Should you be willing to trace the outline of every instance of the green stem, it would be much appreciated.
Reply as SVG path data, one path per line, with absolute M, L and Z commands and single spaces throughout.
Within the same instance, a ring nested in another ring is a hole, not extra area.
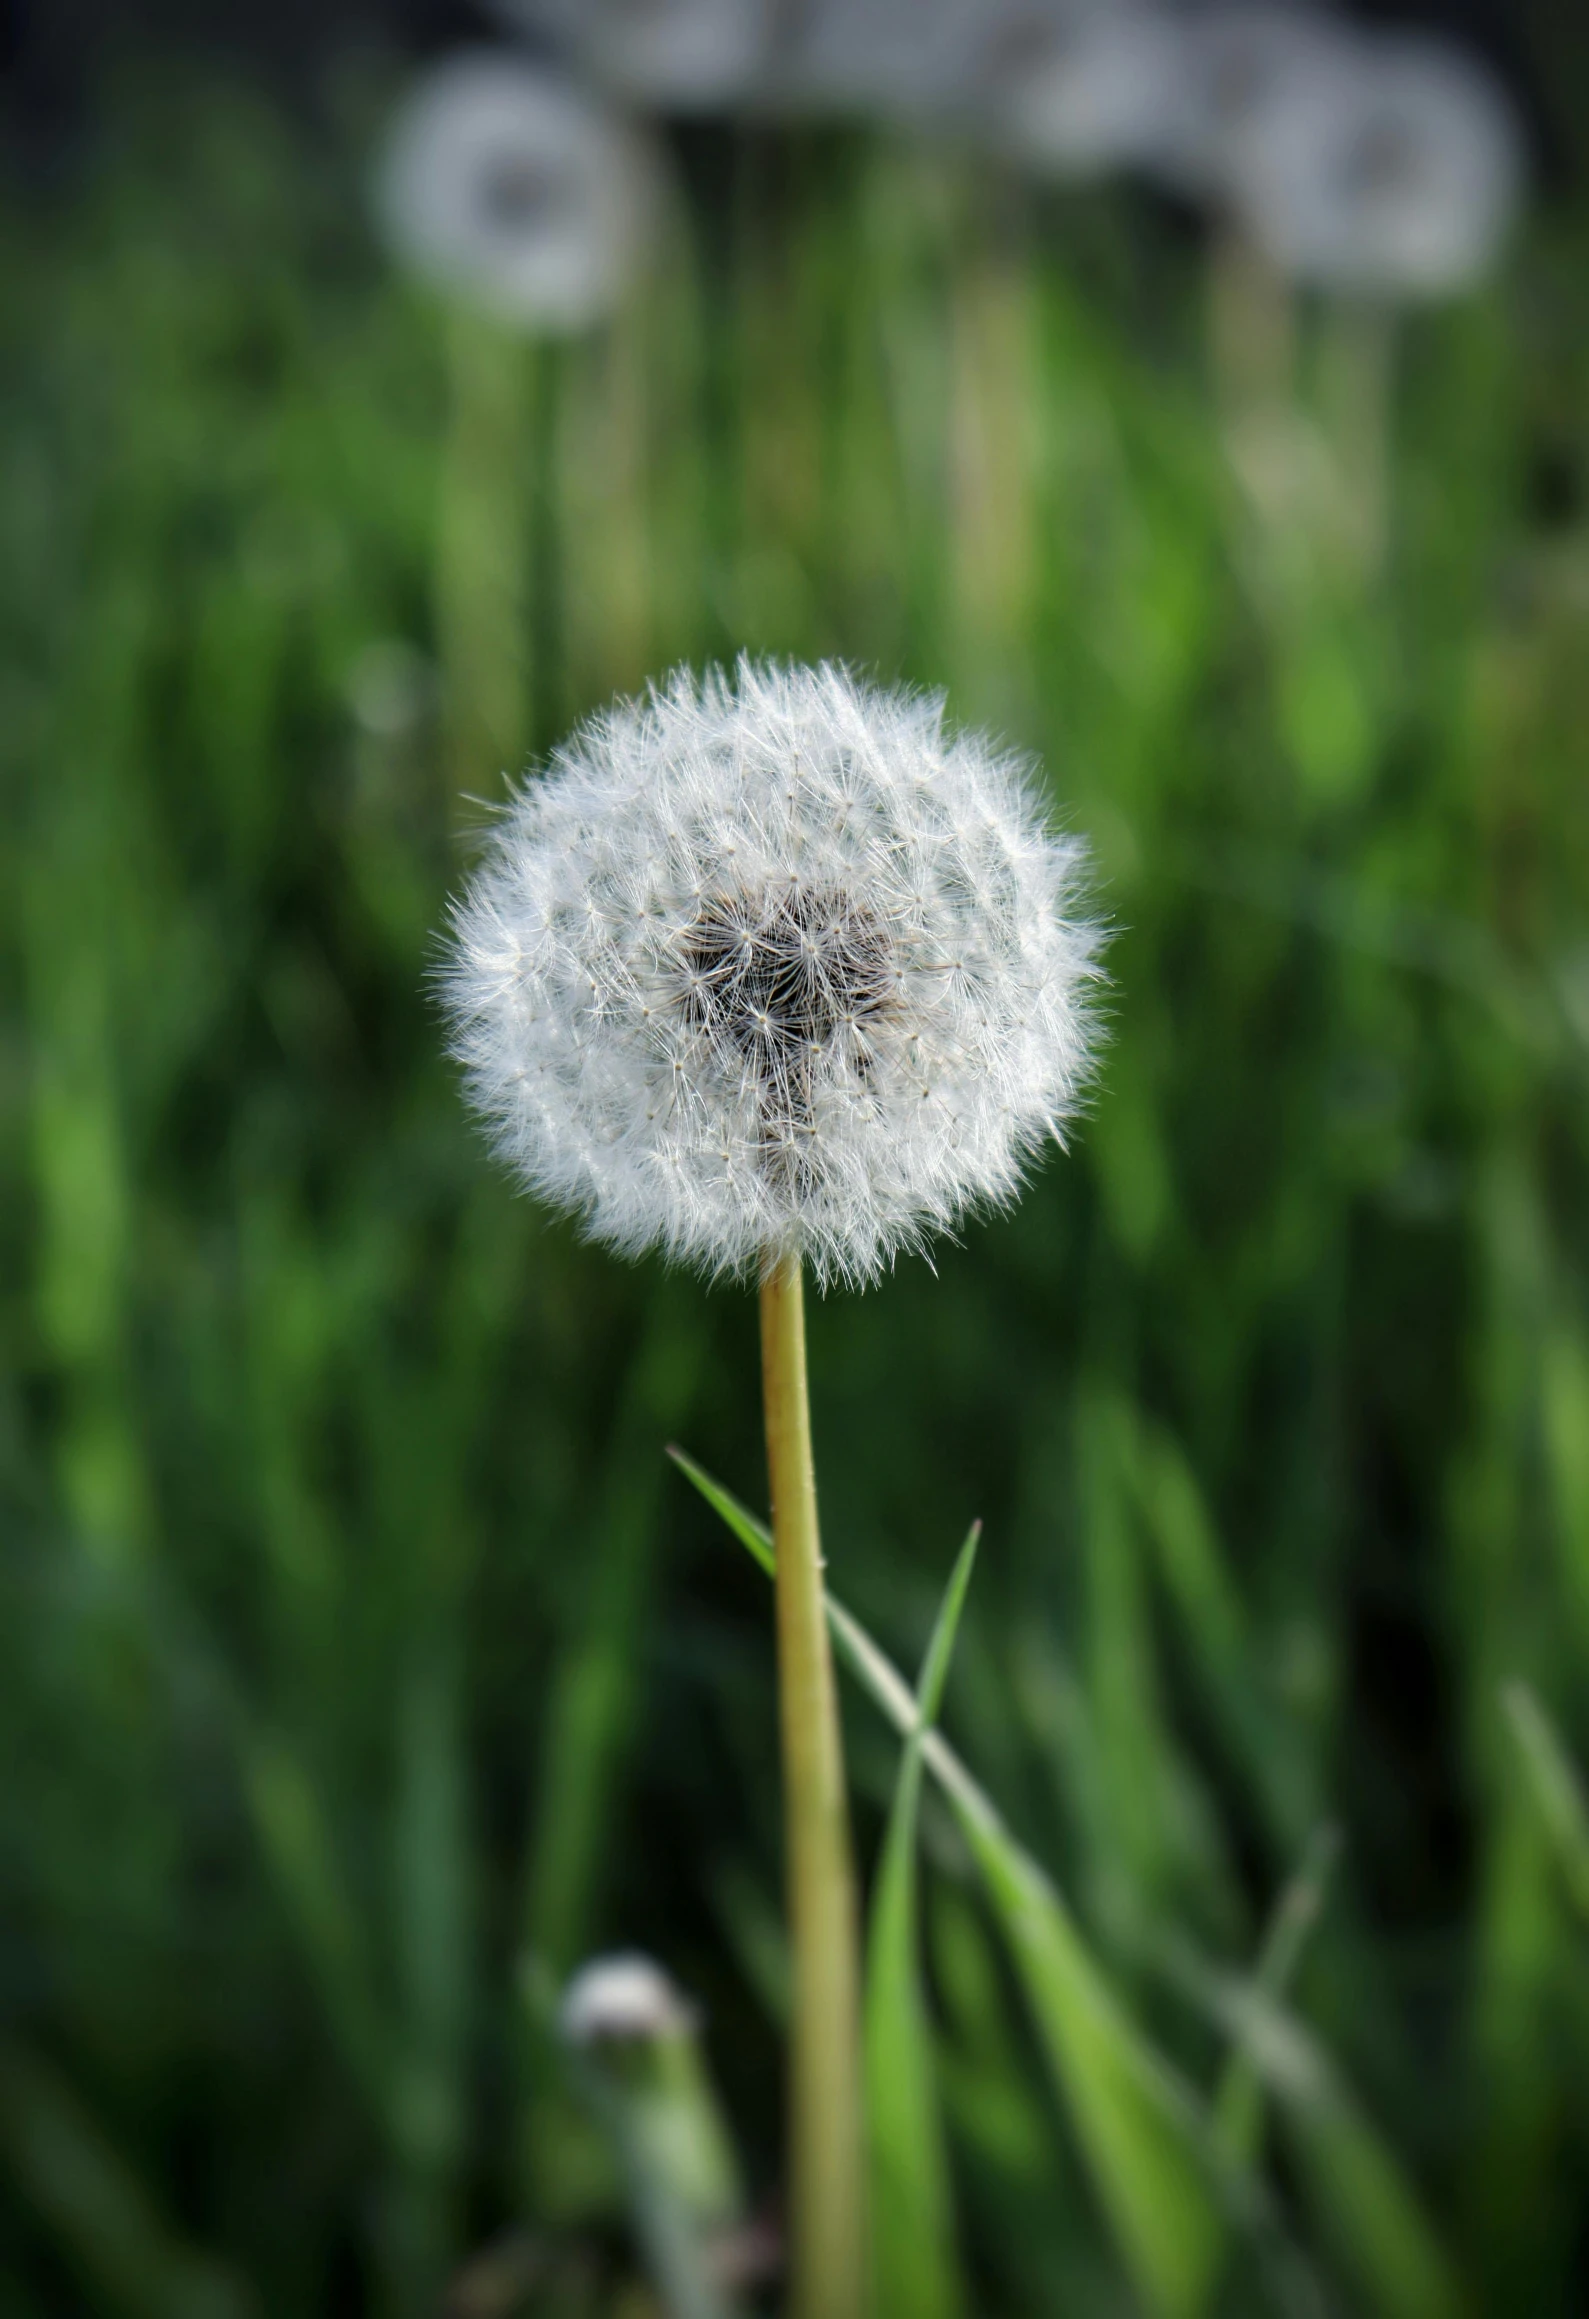
M 808 1401 L 802 1281 L 799 1257 L 784 1257 L 769 1267 L 761 1285 L 761 1324 L 766 1427 L 776 1560 L 778 1645 L 793 1973 L 790 2109 L 792 2319 L 863 2319 L 865 2271 L 857 1929 L 840 1732 L 826 1620 Z

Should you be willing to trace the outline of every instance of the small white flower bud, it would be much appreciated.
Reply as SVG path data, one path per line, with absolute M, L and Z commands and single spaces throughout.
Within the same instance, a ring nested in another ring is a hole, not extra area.
M 692 2031 L 697 2025 L 697 2014 L 662 1967 L 642 1952 L 621 1952 L 591 1959 L 569 1980 L 559 2007 L 559 2027 L 565 2040 L 576 2046 L 653 2041 L 664 2036 Z

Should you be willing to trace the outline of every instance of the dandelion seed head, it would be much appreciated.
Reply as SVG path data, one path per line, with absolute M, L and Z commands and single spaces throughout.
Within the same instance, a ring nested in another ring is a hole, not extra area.
M 1436 39 L 1411 36 L 1366 38 L 1350 69 L 1322 79 L 1291 79 L 1255 114 L 1232 178 L 1232 190 L 1252 232 L 1276 263 L 1295 278 L 1349 291 L 1418 297 L 1454 293 L 1481 277 L 1492 265 L 1518 206 L 1524 178 L 1522 140 L 1513 110 L 1500 84 L 1478 60 Z
M 1338 18 L 1305 0 L 1216 0 L 1180 27 L 1173 110 L 1156 157 L 1162 175 L 1191 192 L 1222 194 L 1242 165 L 1249 138 L 1279 100 L 1293 92 L 1326 90 L 1351 69 L 1356 55 L 1354 32 Z
M 459 910 L 443 985 L 469 1089 L 503 1156 L 529 1186 L 626 1254 L 654 1247 L 715 1274 L 748 1273 L 785 1251 L 803 1254 L 820 1283 L 873 1279 L 900 1252 L 1015 1194 L 1027 1164 L 1064 1129 L 1088 1077 L 1099 932 L 1073 909 L 1083 850 L 1047 825 L 1022 765 L 975 736 L 948 732 L 940 699 L 870 686 L 831 664 L 813 669 L 741 661 L 734 672 L 683 673 L 588 722 L 514 796 Z
M 958 0 L 807 0 L 796 12 L 779 60 L 776 94 L 793 109 L 844 114 L 872 113 L 888 121 L 938 121 L 963 109 L 988 20 L 987 11 Z
M 495 0 L 496 13 L 515 25 L 551 35 L 572 52 L 586 69 L 629 100 L 687 113 L 712 110 L 742 98 L 756 88 L 772 48 L 778 0 Z
M 429 73 L 411 93 L 389 130 L 375 186 L 377 212 L 395 252 L 422 277 L 512 323 L 556 332 L 585 328 L 615 304 L 639 257 L 660 176 L 657 162 L 638 131 L 554 73 L 498 50 L 457 52 Z
M 1173 133 L 1181 83 L 1183 28 L 1168 12 L 1143 0 L 1048 0 L 993 33 L 988 64 L 991 113 L 1007 128 L 1024 159 L 1055 176 L 1084 177 L 1124 165 L 1157 163 Z

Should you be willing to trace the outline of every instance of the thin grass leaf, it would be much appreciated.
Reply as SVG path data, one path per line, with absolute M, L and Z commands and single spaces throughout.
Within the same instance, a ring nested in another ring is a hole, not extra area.
M 775 1575 L 776 1565 L 774 1544 L 770 1527 L 760 1521 L 677 1445 L 668 1445 L 667 1455 L 750 1552 L 770 1579 Z M 910 1703 L 910 1715 L 914 1718 L 915 1702 L 901 1677 L 900 1685 Z
M 261 1848 L 348 2069 L 383 2119 L 388 2117 L 392 2092 L 387 2027 L 373 1995 L 373 1972 L 358 1913 L 341 1873 L 330 1828 L 303 1763 L 280 1735 L 257 1733 L 246 1736 L 243 1749 L 244 1790 Z
M 440 1665 L 417 1670 L 406 1683 L 398 1715 L 399 1776 L 393 1814 L 393 1937 L 397 1972 L 394 2035 L 401 2039 L 403 2097 L 395 2124 L 411 2172 L 410 2200 L 416 2212 L 427 2209 L 425 2236 L 433 2247 L 445 2242 L 444 2213 L 462 2154 L 467 2110 L 466 2065 L 474 1966 L 468 1821 L 460 1705 L 455 1670 Z
M 579 1625 L 561 1650 L 548 1701 L 542 1773 L 532 1823 L 536 1836 L 527 1878 L 526 1941 L 560 1971 L 569 1969 L 588 1944 L 641 1686 L 638 1664 L 654 1573 L 658 1469 L 653 1444 L 679 1418 L 695 1387 L 701 1351 L 699 1327 L 677 1297 L 659 1298 L 627 1379 L 605 1466 L 607 1477 L 592 1530 L 592 1570 Z
M 1193 2097 L 1126 2020 L 1049 1878 L 1005 1829 L 994 1805 L 939 1732 L 918 1732 L 916 1701 L 910 1686 L 856 1620 L 829 1596 L 828 1619 L 841 1655 L 903 1737 L 919 1736 L 922 1757 L 955 1809 L 1039 2027 L 1043 2053 L 1070 2113 L 1123 2259 L 1149 2309 L 1170 2319 L 1189 2319 L 1203 2307 L 1219 2257 L 1224 2227 L 1211 2181 L 1219 2175 L 1219 2159 Z M 741 1504 L 675 1449 L 673 1459 L 770 1576 L 774 1567 L 770 1533 Z
M 1329 1825 L 1316 1830 L 1294 1875 L 1284 1889 L 1270 1919 L 1254 1974 L 1254 1985 L 1274 2001 L 1282 1999 L 1293 1981 L 1306 1943 L 1321 1911 L 1340 1843 L 1339 1831 Z M 1264 2091 L 1262 2079 L 1249 2052 L 1239 2042 L 1232 2051 L 1215 2096 L 1213 2111 L 1215 2135 L 1233 2165 L 1249 2169 L 1259 2157 L 1262 2136 Z
M 917 1836 L 922 1769 L 922 1733 L 936 1720 L 976 1554 L 981 1525 L 974 1525 L 958 1556 L 930 1640 L 917 1693 L 919 1727 L 903 1751 L 873 1907 L 869 1946 L 865 2033 L 866 2088 L 872 2156 L 872 2220 L 875 2291 L 879 2319 L 952 2319 L 966 2307 L 955 2251 L 951 2189 L 933 2061 L 933 2034 L 922 1983 Z
M 1185 1991 L 1244 2050 L 1284 2119 L 1312 2204 L 1359 2281 L 1364 2309 L 1386 2319 L 1455 2319 L 1466 2308 L 1455 2271 L 1395 2158 L 1320 2044 L 1256 1982 L 1213 1971 L 1180 1943 L 1164 1952 L 1164 1962 Z
M 1138 1421 L 1130 1462 L 1131 1480 L 1161 1581 L 1176 1612 L 1204 1698 L 1237 1765 L 1254 1786 L 1272 1831 L 1289 1850 L 1305 1830 L 1309 1781 L 1285 1718 L 1277 1717 L 1253 1672 L 1260 1661 L 1253 1650 L 1250 1625 L 1196 1478 L 1180 1447 L 1165 1430 Z
M 981 1522 L 973 1524 L 958 1555 L 930 1640 L 917 1688 L 917 1711 L 923 1732 L 937 1723 L 960 1622 L 980 1542 Z
M 1186 2319 L 1203 2309 L 1223 2242 L 1222 2222 L 1209 2182 L 1204 2127 L 1192 2098 L 1126 2019 L 1052 1884 L 991 1812 L 957 1802 L 957 1810 L 1039 2030 L 1044 2056 L 1068 2106 L 1123 2259 L 1148 2309 L 1175 2319 Z
M 890 1722 L 907 1740 L 917 1728 L 917 1698 L 905 1678 L 846 1609 L 828 1592 L 825 1597 L 829 1625 L 841 1656 Z M 752 1555 L 770 1579 L 776 1574 L 772 1532 L 679 1448 L 670 1445 L 668 1455 Z M 948 1794 L 981 1794 L 968 1771 L 936 1731 L 922 1734 L 923 1756 Z
M 14 2040 L 0 2041 L 0 2156 L 28 2205 L 49 2224 L 73 2269 L 94 2287 L 96 2309 L 126 2313 L 133 2319 L 245 2319 L 255 2306 L 243 2287 L 212 2261 L 183 2243 L 128 2162 L 60 2074 Z
M 1013 2022 L 992 1932 L 969 1887 L 942 1877 L 934 1882 L 931 1899 L 931 1942 L 935 1987 L 944 2018 L 936 2058 L 941 2097 L 958 2142 L 985 2178 L 1020 2186 L 1026 2199 L 1056 2208 L 1055 2125 L 1021 2057 L 1026 2024 Z
M 1533 1798 L 1547 1830 L 1574 1905 L 1589 1919 L 1589 1801 L 1582 1780 L 1532 1687 L 1517 1679 L 1502 1688 L 1502 1703 L 1513 1730 Z

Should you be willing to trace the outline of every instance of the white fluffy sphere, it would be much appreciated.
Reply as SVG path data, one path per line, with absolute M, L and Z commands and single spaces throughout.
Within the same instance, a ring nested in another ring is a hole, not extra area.
M 592 1959 L 577 1971 L 565 1988 L 559 2010 L 560 2033 L 573 2045 L 582 2046 L 612 2042 L 647 2042 L 694 2029 L 697 2015 L 665 1970 L 643 1952 L 616 1952 Z
M 613 306 L 633 270 L 655 206 L 659 166 L 637 131 L 552 72 L 495 50 L 459 52 L 432 71 L 410 95 L 390 130 L 377 177 L 377 210 L 394 249 L 414 270 L 446 291 L 472 299 L 508 322 L 554 331 L 579 330 Z
M 964 0 L 806 0 L 792 14 L 790 33 L 781 48 L 771 95 L 790 110 L 878 117 L 886 121 L 930 121 L 963 113 L 976 85 L 978 58 L 996 11 L 966 5 Z
M 1292 92 L 1320 91 L 1354 68 L 1358 39 L 1351 25 L 1307 0 L 1213 0 L 1213 4 L 1190 15 L 1181 29 L 1173 107 L 1163 140 L 1153 159 L 1161 175 L 1193 195 L 1224 194 L 1242 165 L 1253 133 Z
M 566 47 L 586 69 L 631 102 L 687 113 L 711 111 L 738 102 L 759 88 L 773 50 L 779 0 L 493 0 L 497 14 L 516 27 L 550 35 Z
M 1021 157 L 1048 175 L 1084 178 L 1133 164 L 1153 166 L 1161 161 L 1178 121 L 1184 52 L 1183 27 L 1170 12 L 1143 0 L 1049 0 L 1009 43 L 1002 59 L 995 45 L 991 93 L 993 117 L 1005 127 Z
M 1230 187 L 1255 237 L 1283 269 L 1298 279 L 1350 291 L 1420 298 L 1456 292 L 1481 278 L 1492 266 L 1518 208 L 1524 173 L 1522 139 L 1513 109 L 1499 82 L 1477 59 L 1435 39 L 1403 36 L 1365 40 L 1353 70 L 1279 89 L 1253 121 Z
M 714 1273 L 746 1273 L 797 1250 L 822 1282 L 873 1278 L 899 1251 L 1016 1192 L 1026 1162 L 1062 1132 L 1087 1075 L 1099 934 L 1071 911 L 1083 852 L 1048 826 L 1020 764 L 976 737 L 946 733 L 941 700 L 869 686 L 842 670 L 741 663 L 733 675 L 677 673 L 641 700 L 619 703 L 578 731 L 514 797 L 457 915 L 444 989 L 471 1094 L 504 1156 L 526 1183 L 625 1253 L 656 1247 Z

